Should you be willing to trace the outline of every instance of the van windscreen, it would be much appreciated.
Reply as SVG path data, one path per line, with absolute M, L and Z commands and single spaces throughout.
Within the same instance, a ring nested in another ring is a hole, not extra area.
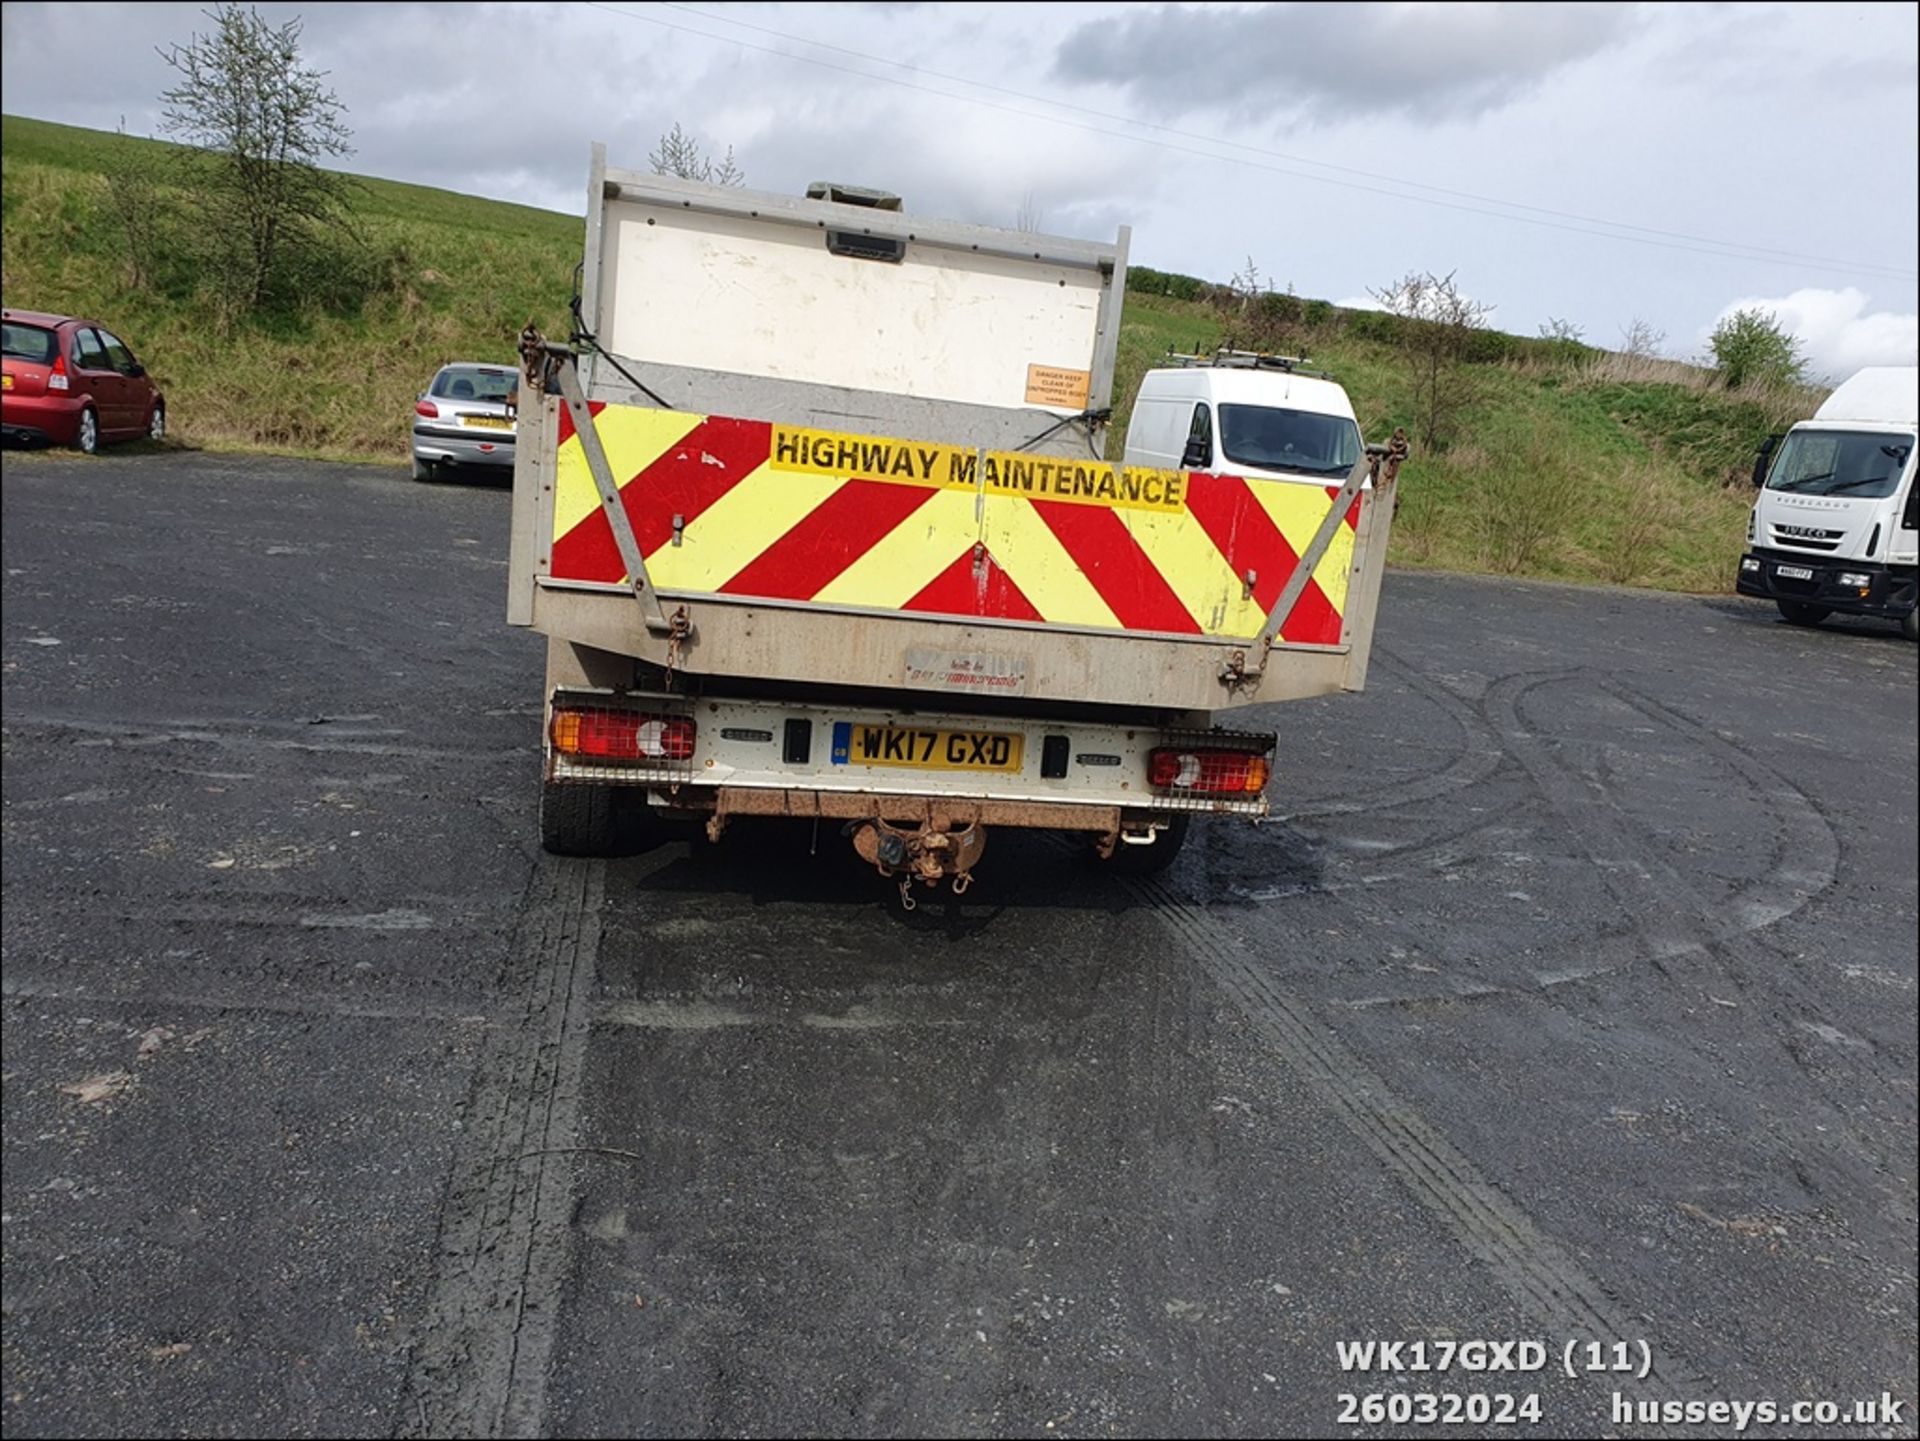
M 1221 449 L 1229 462 L 1256 469 L 1297 471 L 1316 475 L 1345 476 L 1360 458 L 1361 448 L 1357 424 L 1345 417 L 1256 405 L 1222 404 L 1218 406 Z

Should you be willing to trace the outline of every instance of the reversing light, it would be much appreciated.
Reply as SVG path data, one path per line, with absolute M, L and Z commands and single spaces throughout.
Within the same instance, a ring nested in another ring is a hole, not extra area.
M 695 725 L 690 718 L 602 708 L 556 708 L 548 729 L 553 748 L 566 756 L 598 760 L 687 760 L 694 753 Z
M 1270 774 L 1270 763 L 1264 755 L 1217 749 L 1166 747 L 1151 751 L 1148 762 L 1148 781 L 1154 789 L 1194 794 L 1219 795 L 1256 794 L 1264 789 Z
M 70 379 L 67 372 L 64 356 L 56 354 L 49 372 L 46 384 L 48 390 L 67 391 L 70 387 Z

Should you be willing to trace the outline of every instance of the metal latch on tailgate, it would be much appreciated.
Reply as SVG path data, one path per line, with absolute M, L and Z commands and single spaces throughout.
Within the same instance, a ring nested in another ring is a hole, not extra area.
M 531 325 L 521 334 L 520 347 L 529 380 L 543 388 L 556 381 L 597 489 L 630 586 L 650 632 L 671 637 L 675 653 L 692 632 L 684 606 L 671 620 L 665 615 L 650 577 L 580 383 L 572 349 L 545 341 Z
M 1221 679 L 1230 689 L 1257 681 L 1263 676 L 1269 655 L 1294 609 L 1363 485 L 1372 480 L 1375 487 L 1375 503 L 1393 504 L 1392 492 L 1400 467 L 1411 450 L 1404 428 L 1396 428 L 1388 445 L 1370 445 L 1335 496 L 1328 511 L 1299 560 L 1264 623 L 1258 642 L 1259 661 L 1249 668 L 1244 651 L 1234 651 L 1221 671 Z

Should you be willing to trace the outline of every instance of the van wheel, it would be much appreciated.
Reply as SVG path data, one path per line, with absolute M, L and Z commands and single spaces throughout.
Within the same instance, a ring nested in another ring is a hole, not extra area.
M 1901 631 L 1904 638 L 1910 641 L 1920 641 L 1920 607 L 1908 612 L 1901 620 Z
M 1175 818 L 1162 830 L 1151 845 L 1129 845 L 1122 841 L 1105 864 L 1110 871 L 1119 875 L 1143 876 L 1161 872 L 1174 862 L 1187 839 L 1191 824 L 1191 817 L 1183 815 Z
M 543 784 L 540 808 L 540 826 L 543 847 L 550 853 L 569 856 L 606 856 L 612 851 L 614 837 L 614 788 L 610 786 L 548 783 Z
M 1817 626 L 1831 615 L 1830 608 L 1781 599 L 1776 601 L 1779 612 L 1788 623 L 1798 626 Z

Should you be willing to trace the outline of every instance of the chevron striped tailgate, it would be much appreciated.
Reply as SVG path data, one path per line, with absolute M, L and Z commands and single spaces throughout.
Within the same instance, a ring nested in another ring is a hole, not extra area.
M 1211 474 L 1122 469 L 1103 463 L 822 431 L 649 408 L 597 404 L 590 407 L 651 579 L 662 592 L 1197 637 L 1252 639 L 1298 563 L 1339 487 Z M 625 573 L 578 435 L 561 407 L 550 578 L 558 583 L 619 584 Z M 1285 626 L 1283 640 L 1295 644 L 1339 644 L 1360 499 L 1356 499 Z

